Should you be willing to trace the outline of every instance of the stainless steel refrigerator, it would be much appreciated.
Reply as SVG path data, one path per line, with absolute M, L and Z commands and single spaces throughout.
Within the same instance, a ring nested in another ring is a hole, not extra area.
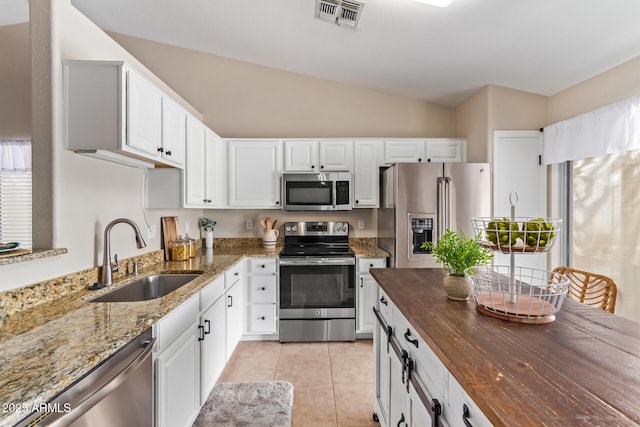
M 378 236 L 379 246 L 391 254 L 390 267 L 439 267 L 430 253 L 419 247 L 423 241 L 437 242 L 438 238 L 448 229 L 463 231 L 470 236 L 475 235 L 470 218 L 475 217 L 487 217 L 491 215 L 491 200 L 490 165 L 486 163 L 397 163 L 381 172 L 380 208 L 378 212 Z

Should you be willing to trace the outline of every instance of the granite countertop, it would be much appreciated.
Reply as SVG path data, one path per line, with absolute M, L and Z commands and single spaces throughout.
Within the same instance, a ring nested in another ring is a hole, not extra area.
M 245 257 L 277 257 L 281 247 L 270 251 L 261 247 L 230 246 L 216 249 L 212 252 L 198 251 L 196 258 L 181 262 L 174 261 L 157 263 L 141 269 L 138 276 L 128 275 L 116 281 L 112 287 L 98 291 L 80 290 L 8 316 L 0 325 L 0 402 L 7 405 L 0 413 L 0 427 L 12 426 L 32 412 L 33 406 L 46 402 L 98 365 L 112 354 L 206 286 L 217 277 Z M 201 276 L 164 297 L 152 300 L 139 302 L 94 303 L 88 301 L 144 276 L 160 273 L 202 271 Z M 388 257 L 386 252 L 371 245 L 351 245 L 357 257 Z
M 268 251 L 261 248 L 228 248 L 211 253 L 201 253 L 196 258 L 182 262 L 165 262 L 143 268 L 138 276 L 130 275 L 110 288 L 97 291 L 82 290 L 9 316 L 0 327 L 0 402 L 5 405 L 0 412 L 0 426 L 12 426 L 33 411 L 32 406 L 48 401 L 152 325 L 165 316 L 244 257 L 276 257 L 278 251 Z M 87 301 L 143 276 L 160 273 L 202 271 L 201 276 L 164 297 L 142 302 L 93 303 Z

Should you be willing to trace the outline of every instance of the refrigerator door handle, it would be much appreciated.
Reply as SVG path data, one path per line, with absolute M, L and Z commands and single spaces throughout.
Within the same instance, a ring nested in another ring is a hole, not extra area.
M 437 218 L 436 242 L 438 241 L 444 232 L 444 226 L 445 228 L 444 219 L 445 212 L 444 187 L 444 177 L 437 177 L 437 213 L 436 211 Z
M 451 183 L 452 179 L 449 177 L 444 177 L 444 195 L 445 217 L 445 229 L 451 228 L 452 224 L 452 218 L 451 195 Z

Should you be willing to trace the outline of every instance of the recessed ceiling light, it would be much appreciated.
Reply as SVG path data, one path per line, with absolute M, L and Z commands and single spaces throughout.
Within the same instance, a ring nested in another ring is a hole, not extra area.
M 449 6 L 452 2 L 454 0 L 416 0 L 419 2 L 435 6 L 441 7 L 445 7 Z

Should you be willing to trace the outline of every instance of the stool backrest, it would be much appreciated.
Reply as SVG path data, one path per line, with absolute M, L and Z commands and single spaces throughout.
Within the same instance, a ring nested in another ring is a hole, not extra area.
M 569 290 L 566 296 L 572 299 L 601 309 L 614 314 L 617 295 L 617 286 L 613 280 L 606 276 L 585 271 L 569 267 L 560 266 L 552 270 L 561 274 L 565 274 L 569 280 Z

